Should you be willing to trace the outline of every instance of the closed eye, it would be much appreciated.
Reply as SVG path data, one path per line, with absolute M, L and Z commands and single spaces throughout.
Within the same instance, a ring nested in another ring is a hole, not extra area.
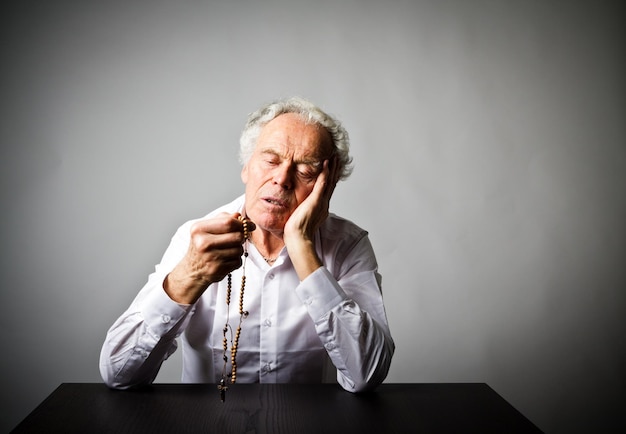
M 318 176 L 319 172 L 318 164 L 300 164 L 297 171 L 298 175 L 301 179 L 309 181 L 314 179 Z
M 307 172 L 298 172 L 298 175 L 301 179 L 309 181 L 315 178 L 316 176 L 316 174 Z

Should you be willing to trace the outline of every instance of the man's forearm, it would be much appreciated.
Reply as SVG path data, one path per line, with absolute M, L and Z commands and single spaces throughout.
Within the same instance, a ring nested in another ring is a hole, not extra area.
M 287 248 L 291 260 L 300 281 L 304 280 L 311 274 L 323 265 L 315 250 L 314 244 L 312 241 L 304 240 L 299 240 L 288 243 Z
M 326 268 L 321 268 L 312 275 L 295 290 L 305 305 L 314 323 L 318 335 L 338 371 L 338 381 L 347 391 L 358 392 L 375 387 L 385 379 L 389 369 L 395 347 L 383 314 L 377 319 L 373 312 L 380 312 L 375 306 L 380 293 L 373 272 L 365 272 L 360 274 L 371 277 L 358 279 L 363 302 L 370 307 L 363 308 L 354 300 L 348 296 L 340 284 Z M 370 308 L 372 312 L 365 311 Z M 369 293 L 369 297 L 364 294 Z

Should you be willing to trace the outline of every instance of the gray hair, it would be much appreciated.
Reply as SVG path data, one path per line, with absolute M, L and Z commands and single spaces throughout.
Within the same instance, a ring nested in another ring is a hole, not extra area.
M 328 131 L 332 138 L 338 163 L 338 173 L 339 179 L 344 180 L 348 178 L 352 171 L 352 158 L 349 154 L 349 138 L 348 134 L 339 121 L 335 119 L 307 100 L 297 97 L 275 101 L 260 108 L 249 116 L 240 138 L 240 147 L 239 156 L 240 162 L 244 165 L 248 162 L 254 151 L 261 129 L 268 123 L 280 115 L 288 113 L 294 113 L 300 115 L 305 122 L 322 126 Z

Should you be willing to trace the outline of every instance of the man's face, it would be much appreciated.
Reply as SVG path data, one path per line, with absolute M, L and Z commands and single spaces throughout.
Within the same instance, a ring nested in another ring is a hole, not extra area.
M 254 151 L 249 161 L 242 169 L 241 178 L 246 187 L 246 213 L 259 228 L 278 234 L 282 233 L 286 222 L 298 205 L 308 197 L 323 166 L 323 161 L 330 158 L 332 151 L 332 139 L 326 129 L 320 126 L 307 124 L 296 114 L 289 113 L 278 116 L 262 128 Z

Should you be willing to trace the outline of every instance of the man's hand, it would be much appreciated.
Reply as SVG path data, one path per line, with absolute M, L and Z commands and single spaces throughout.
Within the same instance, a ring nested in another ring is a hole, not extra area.
M 317 230 L 329 215 L 330 200 L 338 180 L 336 159 L 324 160 L 323 169 L 317 178 L 312 191 L 309 195 L 294 211 L 285 225 L 283 237 L 286 246 L 295 269 L 300 279 L 303 280 L 310 274 L 322 265 L 321 261 L 315 252 L 314 237 Z
M 239 214 L 230 214 L 223 214 L 209 220 L 198 221 L 191 228 L 191 235 L 189 247 L 185 256 L 166 278 L 164 282 L 164 288 L 169 297 L 180 304 L 194 304 L 211 283 L 220 281 L 230 272 L 242 266 L 243 243 L 244 241 L 242 221 L 238 220 Z M 256 227 L 249 221 L 247 230 L 252 231 Z

